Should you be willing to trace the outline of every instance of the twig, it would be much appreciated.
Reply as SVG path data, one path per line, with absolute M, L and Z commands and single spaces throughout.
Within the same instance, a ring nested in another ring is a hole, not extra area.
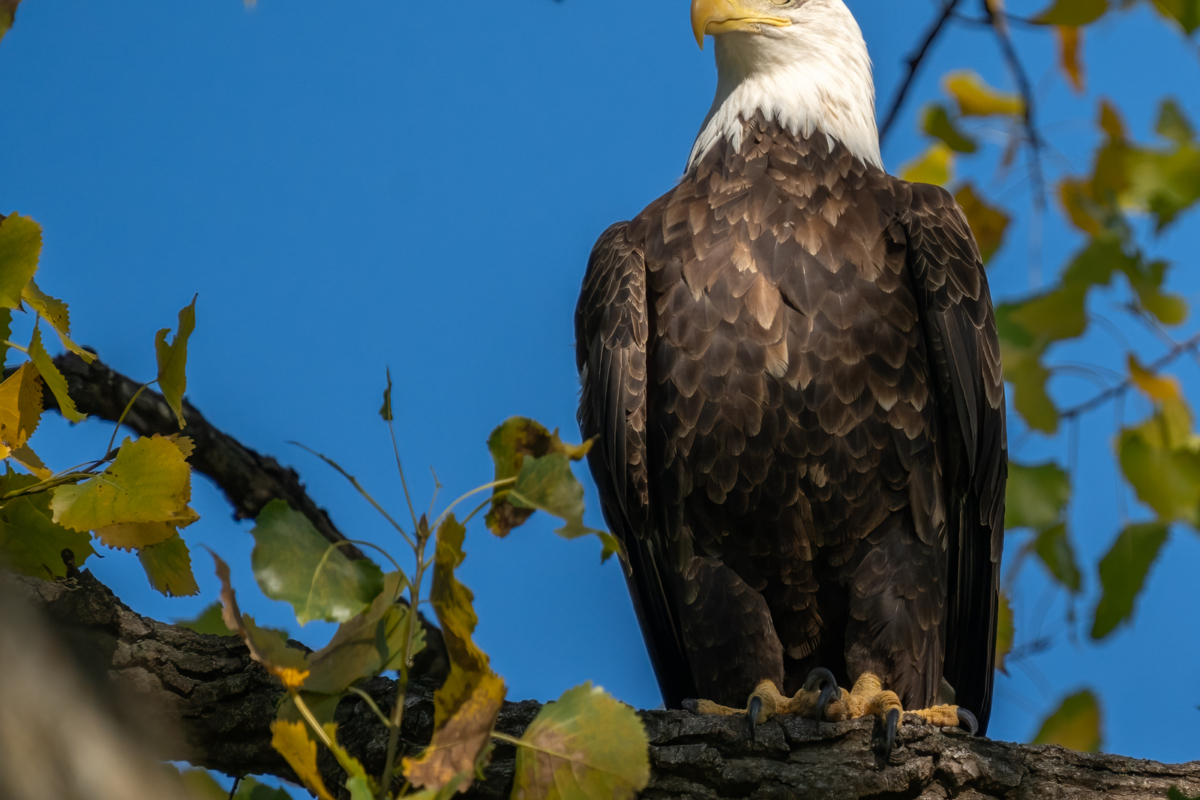
M 1045 209 L 1046 199 L 1045 179 L 1042 171 L 1041 160 L 1042 141 L 1035 124 L 1036 103 L 1032 86 L 1012 40 L 1007 23 L 1009 19 L 1003 10 L 998 11 L 992 8 L 992 4 L 984 0 L 984 8 L 1000 46 L 1002 53 L 1012 72 L 1024 104 L 1023 125 L 1031 153 L 1029 169 L 1034 187 L 1034 201 L 1036 210 L 1040 214 Z
M 907 59 L 908 71 L 905 79 L 893 100 L 880 130 L 880 139 L 881 143 L 886 139 L 897 117 L 911 90 L 918 72 L 932 46 L 954 14 L 956 8 L 961 0 L 945 0 L 941 14 L 929 29 L 920 45 Z
M 1060 413 L 1060 418 L 1070 420 L 1074 419 L 1122 395 L 1132 387 L 1132 378 L 1127 378 L 1119 384 L 1099 393 L 1090 399 Z M 1157 372 L 1183 355 L 1195 352 L 1200 346 L 1200 333 L 1184 341 L 1179 343 L 1166 354 L 1148 366 L 1149 370 L 1153 372 Z

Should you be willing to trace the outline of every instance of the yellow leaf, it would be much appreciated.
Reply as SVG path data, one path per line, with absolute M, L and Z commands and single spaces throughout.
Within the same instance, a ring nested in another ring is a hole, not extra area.
M 1024 112 L 1024 102 L 1018 95 L 999 91 L 987 85 L 976 72 L 963 70 L 951 73 L 945 78 L 944 85 L 945 91 L 957 102 L 961 116 L 1022 116 Z
M 114 462 L 100 475 L 78 485 L 57 487 L 52 504 L 55 522 L 77 530 L 91 530 L 123 523 L 156 522 L 172 522 L 178 524 L 195 517 L 188 507 L 190 499 L 190 470 L 178 446 L 168 439 L 157 436 L 131 441 L 127 438 L 123 443 Z
M 197 296 L 191 303 L 180 311 L 178 316 L 179 322 L 178 331 L 172 343 L 168 345 L 166 338 L 171 329 L 163 329 L 158 332 L 155 339 L 155 345 L 158 368 L 158 382 L 164 398 L 175 414 L 180 428 L 184 428 L 186 424 L 183 414 L 182 404 L 186 386 L 186 369 L 188 340 L 195 327 L 195 307 Z
M 191 569 L 190 553 L 182 538 L 177 535 L 161 543 L 139 549 L 138 556 L 152 587 L 168 597 L 192 596 L 200 592 Z
M 506 690 L 503 680 L 490 671 L 478 679 L 469 695 L 454 712 L 434 733 L 431 743 L 418 759 L 403 759 L 404 774 L 414 786 L 435 789 L 443 788 L 459 775 L 465 773 L 466 777 L 459 785 L 459 790 L 464 791 L 471 785 L 473 773 L 477 763 L 486 750 L 497 717 L 502 706 Z
M 15 213 L 0 221 L 0 307 L 20 309 L 22 290 L 37 271 L 42 243 L 42 231 L 40 225 L 31 219 Z
M 1178 400 L 1181 396 L 1180 384 L 1176 378 L 1169 376 L 1164 377 L 1151 372 L 1142 366 L 1133 354 L 1128 355 L 1128 366 L 1132 383 L 1152 399 L 1160 402 L 1172 400 Z
M 941 185 L 949 183 L 953 176 L 954 152 L 945 142 L 938 141 L 931 144 L 925 153 L 916 159 L 905 164 L 901 169 L 900 175 L 904 180 L 915 183 L 923 183 Z
M 71 422 L 78 423 L 86 419 L 86 415 L 79 412 L 69 394 L 66 380 L 49 355 L 41 341 L 40 329 L 35 325 L 28 351 L 29 358 L 40 373 L 47 386 L 51 390 L 59 404 L 61 414 Z
M 185 525 L 168 522 L 133 522 L 95 528 L 94 533 L 103 545 L 113 548 L 130 550 L 145 547 L 163 542 L 176 535 L 177 531 Z M 199 517 L 193 513 L 193 518 L 187 524 Z
M 1059 50 L 1059 58 L 1060 66 L 1077 94 L 1085 91 L 1084 69 L 1081 59 L 1081 53 L 1083 41 L 1083 31 L 1080 27 L 1056 26 L 1056 30 Z
M 955 194 L 955 198 L 966 216 L 979 248 L 982 261 L 986 265 L 1001 246 L 1010 221 L 1008 215 L 987 203 L 979 194 L 972 183 L 968 183 Z
M 0 458 L 7 458 L 26 443 L 38 426 L 43 408 L 42 382 L 36 368 L 31 363 L 24 363 L 6 380 L 0 384 Z
M 1015 634 L 1013 613 L 1009 599 L 1005 592 L 1001 591 L 998 596 L 999 602 L 996 636 L 996 654 L 995 669 L 1007 675 L 1006 659 L 1012 648 Z
M 337 723 L 328 723 L 322 726 L 330 742 L 329 749 L 340 765 L 346 771 L 348 778 L 352 781 L 356 779 L 362 782 L 369 791 L 372 797 L 377 794 L 378 785 L 374 778 L 368 774 L 362 764 L 337 743 Z
M 18 448 L 12 450 L 10 457 L 12 458 L 40 479 L 46 480 L 53 476 L 53 471 L 47 468 L 34 451 L 26 444 Z
M 1102 744 L 1101 723 L 1101 714 L 1098 702 L 1094 694 L 1088 690 L 1083 690 L 1065 699 L 1059 709 L 1046 719 L 1034 740 L 1033 744 L 1052 744 L 1083 752 L 1098 752 Z
M 95 360 L 95 355 L 81 348 L 70 337 L 70 327 L 68 304 L 45 294 L 40 289 L 32 277 L 22 291 L 22 297 L 57 333 L 65 348 L 79 356 L 89 363 Z
M 272 747 L 282 755 L 305 786 L 321 800 L 334 800 L 324 783 L 317 765 L 317 743 L 309 738 L 306 726 L 303 722 L 276 721 L 272 723 Z

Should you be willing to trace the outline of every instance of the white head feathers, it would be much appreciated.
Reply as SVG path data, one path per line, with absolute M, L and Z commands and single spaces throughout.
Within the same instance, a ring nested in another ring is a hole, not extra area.
M 756 24 L 715 35 L 718 78 L 716 97 L 690 155 L 687 169 L 691 169 L 720 139 L 729 139 L 735 148 L 740 147 L 744 121 L 761 112 L 768 121 L 776 121 L 796 136 L 809 136 L 819 131 L 845 145 L 854 156 L 869 164 L 883 168 L 875 118 L 875 96 L 870 58 L 860 28 L 843 0 L 736 0 L 728 5 L 789 21 L 785 28 L 771 24 Z M 695 0 L 694 9 L 705 1 Z

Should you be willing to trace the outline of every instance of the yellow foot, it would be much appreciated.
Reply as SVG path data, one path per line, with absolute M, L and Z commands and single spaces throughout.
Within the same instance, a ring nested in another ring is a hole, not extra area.
M 697 714 L 728 716 L 746 716 L 750 721 L 752 726 L 763 723 L 775 716 L 792 713 L 793 700 L 781 694 L 772 680 L 762 680 L 748 699 L 746 709 L 737 709 L 724 706 L 708 700 L 685 700 L 683 704 L 685 709 Z
M 826 719 L 855 719 L 869 715 L 881 717 L 886 726 L 886 742 L 888 754 L 894 749 L 896 733 L 905 711 L 897 695 L 883 688 L 881 680 L 872 673 L 865 673 L 859 677 L 850 693 L 842 690 L 841 697 L 827 705 Z M 976 720 L 970 712 L 953 705 L 941 705 L 910 712 L 939 727 L 967 727 L 973 736 L 979 729 Z

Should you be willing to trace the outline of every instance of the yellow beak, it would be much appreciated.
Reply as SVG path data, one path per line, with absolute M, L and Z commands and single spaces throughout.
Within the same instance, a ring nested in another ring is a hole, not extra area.
M 764 16 L 749 7 L 747 0 L 692 0 L 692 24 L 695 37 L 699 46 L 703 49 L 705 35 L 719 35 L 730 31 L 751 29 L 754 25 L 768 25 L 776 27 L 786 27 L 792 24 L 787 18 Z

